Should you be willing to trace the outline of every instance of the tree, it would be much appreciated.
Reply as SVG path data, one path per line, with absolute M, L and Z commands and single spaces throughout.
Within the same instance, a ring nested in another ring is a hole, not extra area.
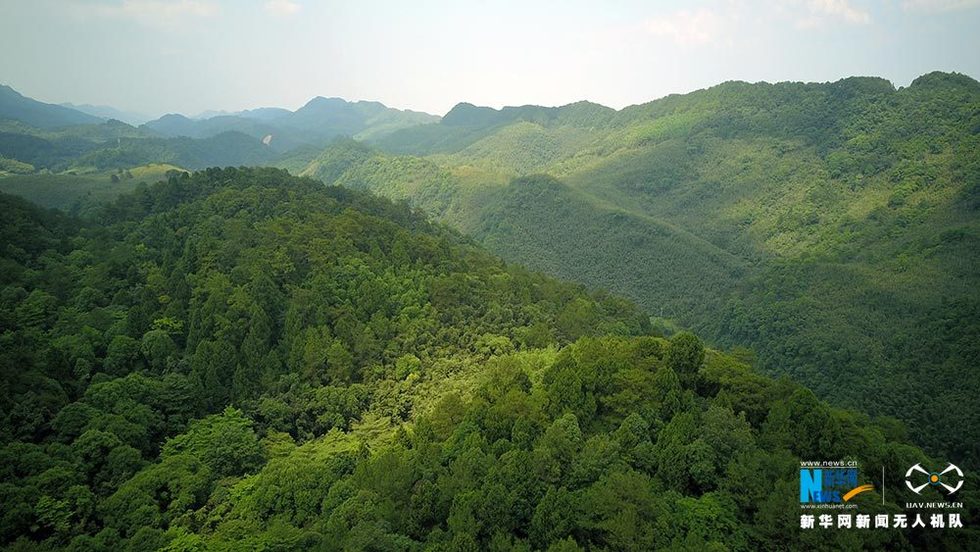
M 692 385 L 696 375 L 703 363 L 705 354 L 703 344 L 698 337 L 688 332 L 680 332 L 671 338 L 665 358 L 666 365 L 675 372 L 686 386 Z
M 150 368 L 158 373 L 163 372 L 167 367 L 171 359 L 177 355 L 178 349 L 168 332 L 162 329 L 154 329 L 145 333 L 140 344 L 140 351 Z
M 334 340 L 327 350 L 326 355 L 328 370 L 328 380 L 332 383 L 349 383 L 354 378 L 354 360 L 352 355 L 340 340 Z
M 115 376 L 121 376 L 137 369 L 137 362 L 140 352 L 140 343 L 136 340 L 128 336 L 122 335 L 118 335 L 113 337 L 109 344 L 103 364 L 106 372 Z
M 528 533 L 531 543 L 542 550 L 554 542 L 566 538 L 571 532 L 576 524 L 575 504 L 571 495 L 566 488 L 550 486 L 545 495 L 535 508 Z
M 168 441 L 163 448 L 162 455 L 164 459 L 177 456 L 190 456 L 202 462 L 210 468 L 215 477 L 241 475 L 258 468 L 263 459 L 258 440 L 251 426 L 251 421 L 239 410 L 229 407 L 220 414 L 213 415 L 193 423 L 187 432 Z

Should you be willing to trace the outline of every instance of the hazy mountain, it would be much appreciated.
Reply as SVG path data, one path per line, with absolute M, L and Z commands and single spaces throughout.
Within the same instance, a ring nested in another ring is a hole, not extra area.
M 189 118 L 196 120 L 200 120 L 207 119 L 214 117 L 233 115 L 237 114 L 236 113 L 223 110 L 206 110 Z
M 63 103 L 62 106 L 86 113 L 106 120 L 113 119 L 121 121 L 134 126 L 140 125 L 152 119 L 153 118 L 141 113 L 120 110 L 110 106 L 85 104 L 77 105 L 70 103 Z
M 39 128 L 51 128 L 85 124 L 95 124 L 103 121 L 99 118 L 68 107 L 40 102 L 22 95 L 9 86 L 0 85 L 0 119 L 12 119 Z
M 438 117 L 422 113 L 389 108 L 378 102 L 348 102 L 343 99 L 316 97 L 295 112 L 279 108 L 261 108 L 230 114 L 219 115 L 203 119 L 192 119 L 181 115 L 171 114 L 146 123 L 145 127 L 166 136 L 185 136 L 197 138 L 205 138 L 229 131 L 243 132 L 265 142 L 278 151 L 283 152 L 305 145 L 323 145 L 337 136 L 351 136 L 364 139 L 381 137 L 403 128 L 437 121 Z
M 198 126 L 199 121 L 180 114 L 171 113 L 173 114 L 166 114 L 157 119 L 146 122 L 141 126 L 154 132 L 166 136 L 178 136 L 199 137 Z
M 281 119 L 289 116 L 292 112 L 289 110 L 284 108 L 268 107 L 258 108 L 242 111 L 234 114 L 240 117 L 268 121 L 272 121 Z
M 18 123 L 0 123 L 0 157 L 29 165 L 26 171 L 45 170 L 56 172 L 81 169 L 123 169 L 153 163 L 169 163 L 183 168 L 196 169 L 212 166 L 227 166 L 258 165 L 270 163 L 276 158 L 276 152 L 259 140 L 242 132 L 226 131 L 204 138 L 190 138 L 186 136 L 165 137 L 144 127 L 137 128 L 117 120 L 110 120 L 101 124 L 79 125 L 53 129 L 38 129 Z M 166 119 L 179 124 L 181 117 Z

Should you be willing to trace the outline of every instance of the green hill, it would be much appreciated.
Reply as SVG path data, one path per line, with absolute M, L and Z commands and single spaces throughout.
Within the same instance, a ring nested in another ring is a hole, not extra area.
M 56 129 L 39 129 L 15 122 L 0 121 L 0 157 L 31 165 L 36 171 L 63 172 L 68 170 L 103 169 L 128 169 L 152 163 L 167 163 L 194 169 L 223 165 L 237 166 L 270 164 L 278 154 L 259 140 L 240 132 L 229 131 L 202 139 L 161 137 L 143 128 L 137 128 L 118 121 L 110 121 L 96 125 L 79 125 Z
M 76 164 L 83 166 L 93 166 L 100 169 L 111 168 L 126 168 L 152 163 L 165 163 L 193 169 L 199 169 L 215 166 L 252 166 L 269 164 L 277 157 L 273 150 L 259 141 L 245 134 L 238 132 L 231 131 L 198 140 L 184 137 L 172 138 L 137 138 L 120 140 L 115 144 L 108 144 L 74 160 Z
M 980 332 L 975 320 L 980 304 L 980 280 L 975 268 L 980 259 L 980 84 L 964 75 L 932 73 L 899 90 L 883 79 L 859 77 L 826 84 L 733 82 L 616 111 L 583 103 L 557 108 L 524 107 L 495 110 L 462 103 L 438 123 L 402 130 L 373 143 L 380 151 L 365 154 L 347 167 L 314 160 L 304 173 L 407 201 L 477 239 L 504 259 L 631 297 L 651 314 L 693 328 L 721 347 L 746 346 L 756 351 L 762 369 L 771 374 L 789 374 L 834 403 L 898 417 L 910 425 L 917 442 L 956 459 L 980 459 L 980 436 L 972 420 L 980 415 L 980 380 L 974 376 Z M 956 382 L 937 388 L 935 381 Z
M 614 110 L 589 102 L 580 102 L 557 108 L 549 108 L 537 106 L 507 107 L 500 110 L 463 103 L 457 105 L 439 121 L 401 129 L 389 135 L 369 140 L 386 151 L 419 155 L 446 153 L 456 153 L 485 138 L 491 137 L 498 132 L 508 132 L 508 126 L 524 123 L 532 128 L 553 128 L 590 130 L 607 125 L 615 114 Z
M 403 205 L 270 169 L 208 169 L 124 194 L 86 222 L 2 194 L 0 297 L 0 417 L 0 544 L 19 550 L 309 550 L 859 549 L 966 548 L 976 539 L 976 513 L 964 512 L 964 530 L 799 530 L 799 460 L 858 459 L 863 481 L 877 485 L 878 466 L 885 467 L 887 495 L 876 489 L 854 499 L 863 513 L 893 513 L 909 497 L 901 481 L 907 465 L 934 462 L 909 442 L 898 423 L 830 407 L 796 384 L 764 378 L 735 357 L 705 348 L 691 333 L 654 337 L 645 314 L 626 301 L 504 264 L 455 232 L 429 222 Z M 553 180 L 533 179 L 517 184 L 517 194 L 558 193 Z M 968 504 L 977 497 L 972 486 L 961 495 Z

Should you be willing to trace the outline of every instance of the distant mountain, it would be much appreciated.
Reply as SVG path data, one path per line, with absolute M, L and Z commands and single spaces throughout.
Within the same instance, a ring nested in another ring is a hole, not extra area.
M 439 117 L 424 113 L 392 109 L 378 102 L 348 102 L 343 99 L 316 97 L 294 112 L 280 108 L 261 108 L 230 114 L 224 114 L 202 119 L 194 119 L 176 114 L 169 114 L 143 125 L 148 129 L 167 137 L 185 136 L 195 138 L 207 138 L 224 132 L 233 131 L 241 132 L 265 142 L 275 150 L 283 152 L 305 145 L 316 145 L 322 147 L 336 137 L 347 136 L 362 139 L 376 139 L 401 129 L 438 121 Z
M 85 104 L 78 105 L 70 103 L 62 103 L 61 106 L 76 110 L 106 120 L 113 119 L 124 122 L 131 125 L 138 126 L 152 119 L 153 118 L 141 113 L 120 110 L 110 106 Z
M 206 110 L 196 115 L 189 118 L 197 120 L 202 120 L 221 116 L 234 115 L 234 112 L 230 112 L 223 110 Z
M 151 163 L 170 163 L 189 170 L 215 166 L 267 165 L 276 159 L 276 152 L 251 135 L 232 130 L 201 138 L 192 138 L 185 136 L 165 137 L 144 127 L 137 128 L 117 120 L 110 120 L 99 124 L 78 125 L 54 129 L 38 129 L 15 121 L 0 121 L 0 157 L 28 164 L 28 169 L 58 172 L 76 168 L 123 169 Z M 180 123 L 182 116 L 177 116 L 170 119 L 175 125 Z
M 173 113 L 166 114 L 157 119 L 145 123 L 141 126 L 148 129 L 156 133 L 166 136 L 177 136 L 198 137 L 198 125 L 199 121 L 180 114 Z
M 22 122 L 33 127 L 44 128 L 54 128 L 74 125 L 95 124 L 100 123 L 104 119 L 68 107 L 40 102 L 22 95 L 9 86 L 0 85 L 0 119 L 10 119 Z
M 240 117 L 268 121 L 278 120 L 289 116 L 292 112 L 288 109 L 273 107 L 265 107 L 248 110 L 235 113 Z
M 154 137 L 148 131 L 137 128 L 117 120 L 111 120 L 97 124 L 76 125 L 49 129 L 39 129 L 17 121 L 0 121 L 0 157 L 17 160 L 31 165 L 34 169 L 56 171 L 67 169 L 80 157 L 100 148 L 115 144 L 124 139 L 140 139 Z

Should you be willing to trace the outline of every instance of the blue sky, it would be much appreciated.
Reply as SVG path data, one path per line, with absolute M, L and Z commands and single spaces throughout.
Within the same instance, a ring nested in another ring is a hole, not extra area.
M 586 99 L 618 108 L 735 79 L 750 81 L 830 81 L 853 75 L 878 75 L 904 87 L 916 76 L 934 70 L 958 71 L 980 79 L 980 0 L 794 0 L 653 2 L 647 1 L 498 1 L 494 2 L 251 0 L 0 0 L 0 81 L 42 101 L 103 104 L 153 115 L 174 111 L 192 115 L 210 109 L 236 110 L 262 106 L 298 107 L 315 95 L 377 100 L 392 106 L 443 114 L 460 100 L 495 107 L 524 104 L 559 105 Z

